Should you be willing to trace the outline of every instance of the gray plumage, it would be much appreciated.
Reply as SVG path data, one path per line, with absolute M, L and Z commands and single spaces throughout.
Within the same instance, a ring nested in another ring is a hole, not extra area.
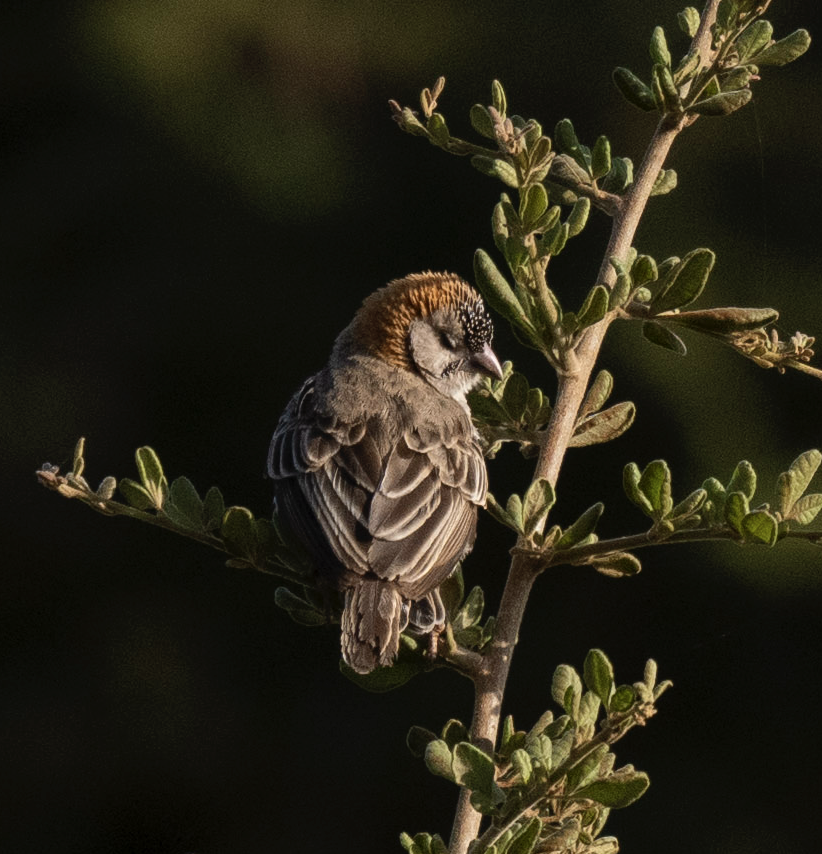
M 397 655 L 400 634 L 409 624 L 423 633 L 442 625 L 445 616 L 437 588 L 474 544 L 477 508 L 485 502 L 487 483 L 485 466 L 464 396 L 485 373 L 500 375 L 499 364 L 490 348 L 491 322 L 477 294 L 455 275 L 426 273 L 395 281 L 371 296 L 336 341 L 328 365 L 305 383 L 284 411 L 271 442 L 267 469 L 275 484 L 276 510 L 314 559 L 321 582 L 345 594 L 340 636 L 344 660 L 357 672 L 368 673 L 378 665 L 390 665 Z

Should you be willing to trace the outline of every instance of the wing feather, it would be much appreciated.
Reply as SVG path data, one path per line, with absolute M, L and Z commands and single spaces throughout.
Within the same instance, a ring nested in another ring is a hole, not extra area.
M 313 377 L 292 400 L 276 429 L 269 453 L 269 473 L 274 480 L 279 512 L 283 514 L 326 571 L 339 576 L 341 567 L 352 573 L 396 581 L 407 600 L 420 599 L 437 587 L 474 543 L 477 505 L 484 503 L 487 483 L 484 462 L 468 420 L 444 419 L 443 424 L 418 424 L 399 435 L 390 426 L 400 421 L 384 415 L 351 423 L 317 411 Z M 344 573 L 339 585 L 351 584 Z

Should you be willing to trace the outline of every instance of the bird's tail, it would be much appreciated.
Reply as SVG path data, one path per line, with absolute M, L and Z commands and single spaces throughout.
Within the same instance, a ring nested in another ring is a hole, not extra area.
M 399 647 L 399 635 L 408 623 L 408 607 L 398 590 L 392 583 L 375 579 L 361 581 L 345 591 L 344 607 L 341 620 L 341 642 L 343 659 L 355 671 L 362 674 L 368 674 L 379 665 L 390 666 L 395 660 Z

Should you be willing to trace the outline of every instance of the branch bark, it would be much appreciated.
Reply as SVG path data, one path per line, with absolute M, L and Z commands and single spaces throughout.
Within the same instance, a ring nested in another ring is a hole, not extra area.
M 492 753 L 498 737 L 503 695 L 527 600 L 538 571 L 536 561 L 521 553 L 514 553 L 498 615 L 493 639 L 484 657 L 483 666 L 475 680 L 475 700 L 471 731 L 473 743 Z M 610 315 L 584 332 L 576 350 L 577 362 L 573 371 L 559 375 L 556 399 L 552 416 L 546 429 L 546 440 L 540 451 L 533 479 L 543 477 L 556 486 L 564 458 L 575 427 L 576 417 L 583 399 L 606 332 L 614 316 Z M 615 280 L 615 273 L 610 262 L 611 257 L 624 258 L 632 243 L 655 180 L 667 157 L 674 140 L 685 125 L 684 117 L 677 119 L 665 114 L 657 127 L 629 192 L 613 219 L 612 229 L 597 281 L 611 286 Z M 470 843 L 478 837 L 482 816 L 471 807 L 469 791 L 461 789 L 450 841 L 450 854 L 467 854 Z M 719 0 L 709 0 L 691 47 L 707 59 L 710 51 L 710 28 L 715 20 Z

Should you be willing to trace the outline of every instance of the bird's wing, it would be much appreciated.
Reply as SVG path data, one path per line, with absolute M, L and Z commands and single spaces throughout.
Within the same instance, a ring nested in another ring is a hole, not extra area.
M 474 542 L 476 506 L 485 500 L 486 474 L 482 454 L 465 425 L 424 430 L 418 427 L 396 436 L 381 417 L 351 425 L 330 417 L 319 417 L 315 410 L 313 382 L 309 381 L 291 403 L 274 434 L 269 455 L 269 475 L 275 479 L 279 510 L 318 559 L 328 567 L 330 556 L 357 575 L 371 574 L 398 582 L 407 598 L 417 598 L 440 584 Z
M 443 581 L 457 562 L 473 545 L 476 522 L 476 506 L 485 500 L 486 474 L 482 455 L 472 437 L 459 430 L 451 432 L 445 427 L 441 430 L 424 431 L 419 428 L 407 431 L 393 447 L 387 459 L 382 478 L 371 501 L 368 528 L 374 539 L 368 552 L 371 568 L 378 576 L 397 580 L 412 599 L 423 595 Z

